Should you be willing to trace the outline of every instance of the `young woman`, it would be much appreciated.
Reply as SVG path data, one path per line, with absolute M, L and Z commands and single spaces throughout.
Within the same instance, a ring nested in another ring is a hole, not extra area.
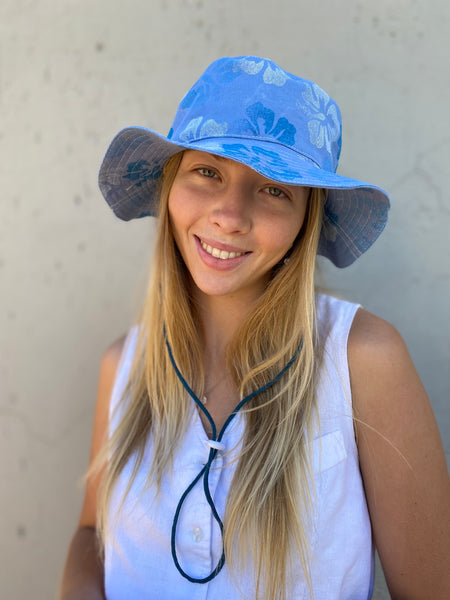
M 385 227 L 389 202 L 385 193 L 375 186 L 335 174 L 340 150 L 341 124 L 338 106 L 318 85 L 287 73 L 271 61 L 253 56 L 216 60 L 183 99 L 167 139 L 147 129 L 130 128 L 119 133 L 108 150 L 100 171 L 100 188 L 115 213 L 124 220 L 158 214 L 159 228 L 149 288 L 138 325 L 106 352 L 102 365 L 90 470 L 81 519 L 69 553 L 60 597 L 67 599 L 265 599 L 366 600 L 372 596 L 374 543 L 378 550 L 393 599 L 447 600 L 450 596 L 448 569 L 450 510 L 450 486 L 442 446 L 430 405 L 400 336 L 393 327 L 354 304 L 314 293 L 314 271 L 317 252 L 344 268 L 370 247 Z

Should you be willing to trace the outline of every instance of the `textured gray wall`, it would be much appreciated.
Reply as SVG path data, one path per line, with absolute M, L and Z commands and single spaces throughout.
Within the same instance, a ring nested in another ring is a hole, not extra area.
M 323 1 L 215 0 L 2 0 L 0 11 L 0 160 L 2 216 L 0 223 L 0 470 L 2 483 L 0 499 L 0 590 L 4 598 L 51 598 L 55 594 L 69 539 L 76 525 L 82 494 L 77 482 L 87 465 L 98 364 L 103 349 L 128 326 L 143 288 L 152 236 L 151 222 L 120 224 L 108 211 L 96 187 L 97 169 L 108 142 L 121 127 L 136 124 L 167 132 L 179 99 L 210 61 L 220 56 L 253 53 L 273 58 L 286 69 L 317 81 L 341 104 L 344 121 L 344 146 L 340 172 L 374 182 L 390 191 L 393 205 L 389 226 L 377 246 L 350 269 L 340 272 L 324 264 L 323 271 L 328 285 L 394 323 L 404 335 L 435 408 L 448 456 L 450 451 L 449 387 L 450 330 L 448 312 L 450 296 L 449 232 L 450 218 L 446 195 L 450 184 L 449 54 L 450 6 L 447 0 L 371 0 Z M 376 598 L 387 598 L 380 582 Z

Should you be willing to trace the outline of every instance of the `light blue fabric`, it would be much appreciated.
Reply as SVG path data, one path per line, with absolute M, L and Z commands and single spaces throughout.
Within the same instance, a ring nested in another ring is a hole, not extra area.
M 354 437 L 347 353 L 348 334 L 358 306 L 325 296 L 319 296 L 317 300 L 319 334 L 324 346 L 324 358 L 318 382 L 318 405 L 312 451 L 317 500 L 308 527 L 311 550 L 311 576 L 315 600 L 367 600 L 371 598 L 373 583 L 373 552 L 370 522 L 359 467 L 357 448 Z M 152 457 L 152 440 L 148 442 L 142 466 L 122 508 L 118 510 L 132 470 L 132 463 L 127 464 L 119 480 L 113 497 L 110 514 L 111 529 L 106 539 L 105 556 L 105 587 L 108 600 L 255 600 L 253 574 L 248 572 L 240 573 L 233 580 L 226 564 L 216 578 L 205 584 L 192 583 L 182 577 L 176 569 L 171 556 L 170 539 L 172 521 L 180 496 L 209 457 L 210 444 L 194 406 L 187 432 L 175 454 L 173 471 L 165 474 L 159 498 L 153 487 L 143 490 Z M 208 575 L 221 557 L 221 536 L 200 484 L 189 496 L 189 502 L 183 506 L 176 538 L 178 554 L 184 570 L 200 578 Z M 229 487 L 234 473 L 246 419 L 239 413 L 221 441 L 224 447 L 219 449 L 209 483 L 218 512 L 223 518 Z M 111 403 L 111 431 L 117 426 L 121 409 L 114 411 L 125 386 L 135 347 L 135 331 L 130 337 L 116 380 Z M 308 598 L 307 588 L 301 568 L 296 564 L 294 588 L 287 597 L 299 600 Z
M 318 250 L 340 268 L 349 265 L 372 245 L 386 225 L 389 201 L 385 192 L 376 186 L 336 174 L 341 148 L 341 117 L 338 105 L 315 83 L 288 73 L 270 60 L 251 56 L 220 59 L 212 63 L 181 101 L 169 134 L 165 137 L 145 128 L 126 128 L 115 137 L 104 158 L 99 175 L 100 189 L 116 215 L 125 220 L 158 214 L 158 189 L 164 165 L 171 156 L 184 149 L 201 150 L 241 162 L 272 180 L 292 185 L 328 188 L 323 227 Z

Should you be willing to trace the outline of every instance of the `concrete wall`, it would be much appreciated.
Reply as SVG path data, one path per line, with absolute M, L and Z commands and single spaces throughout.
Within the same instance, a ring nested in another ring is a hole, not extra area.
M 406 339 L 437 414 L 446 449 L 450 454 L 449 381 L 450 338 L 448 310 L 450 296 L 449 207 L 446 196 L 450 183 L 449 52 L 450 6 L 446 0 L 347 0 L 343 3 L 332 0 L 239 0 L 2 0 L 0 11 L 0 161 L 2 218 L 0 222 L 0 451 L 0 590 L 4 598 L 53 598 L 69 541 L 76 524 L 82 496 L 78 481 L 87 465 L 99 359 L 104 348 L 128 327 L 143 288 L 152 236 L 150 220 L 125 225 L 113 218 L 96 187 L 97 167 L 112 136 L 125 125 L 145 125 L 167 133 L 179 99 L 210 61 L 222 55 L 254 53 L 273 58 L 287 69 L 319 82 L 343 106 L 344 146 L 340 172 L 377 183 L 390 191 L 393 205 L 390 224 L 376 247 L 344 273 L 323 265 L 329 285 L 394 323 Z M 378 598 L 386 597 L 380 582 Z

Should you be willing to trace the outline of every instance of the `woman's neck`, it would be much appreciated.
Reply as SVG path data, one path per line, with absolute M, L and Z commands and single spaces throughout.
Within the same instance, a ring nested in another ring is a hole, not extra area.
M 228 370 L 226 357 L 227 347 L 229 343 L 246 317 L 253 304 L 246 300 L 227 297 L 215 297 L 197 294 L 196 303 L 201 329 L 201 336 L 203 348 L 204 386 L 202 399 L 219 432 L 226 420 L 239 402 L 239 387 Z M 200 415 L 207 435 L 211 435 L 209 424 L 201 413 Z
M 198 311 L 198 316 L 201 326 L 201 333 L 204 349 L 205 356 L 214 361 L 212 362 L 224 360 L 227 346 L 249 313 L 255 301 L 254 299 L 223 296 L 207 296 L 200 293 L 197 294 L 196 303 Z

